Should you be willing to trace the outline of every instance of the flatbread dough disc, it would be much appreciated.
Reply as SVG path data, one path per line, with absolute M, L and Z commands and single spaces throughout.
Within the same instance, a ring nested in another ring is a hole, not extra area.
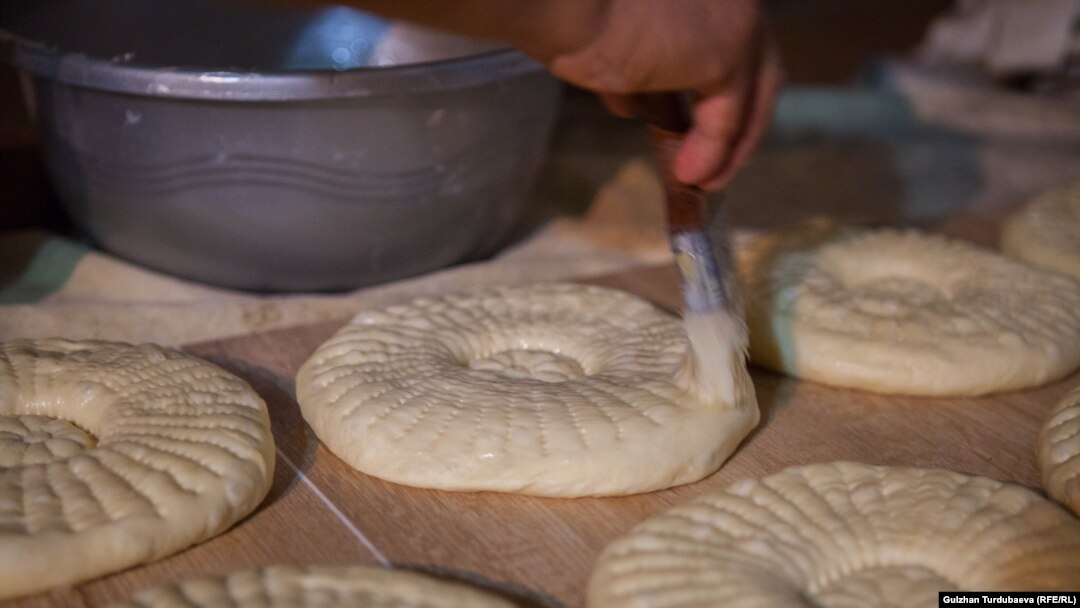
M 1005 253 L 1036 265 L 1064 273 L 1080 280 L 1080 180 L 1068 186 L 1042 194 L 1034 199 L 1005 222 L 1002 233 L 1002 248 Z
M 588 608 L 805 607 L 935 607 L 939 590 L 993 591 L 998 590 L 1075 590 L 1080 584 L 1080 522 L 1058 506 L 1021 487 L 940 470 L 883 467 L 841 461 L 791 468 L 759 480 L 745 480 L 649 519 L 604 549 L 588 586 Z
M 757 422 L 759 414 L 749 377 L 741 357 L 732 373 L 736 389 L 732 401 L 710 396 L 687 371 L 689 344 L 681 322 L 644 301 L 621 292 L 582 285 L 550 284 L 524 287 L 502 287 L 476 293 L 424 299 L 379 311 L 362 313 L 315 352 L 298 373 L 297 391 L 302 413 L 320 439 L 342 459 L 362 472 L 406 485 L 451 490 L 489 490 L 553 496 L 614 495 L 649 491 L 698 480 L 716 470 Z
M 1038 462 L 1042 477 L 1042 486 L 1050 496 L 1070 509 L 1080 518 L 1080 386 L 1077 386 L 1050 411 L 1041 431 L 1038 444 Z
M 128 602 L 117 604 L 111 608 L 470 608 L 514 608 L 513 604 L 499 597 L 465 585 L 442 581 L 416 573 L 364 567 L 338 567 L 330 566 L 301 568 L 279 566 L 260 570 L 235 573 L 225 578 L 200 579 L 141 592 Z
M 103 575 L 167 556 L 218 534 L 254 510 L 271 486 L 275 452 L 264 402 L 246 383 L 208 362 L 158 346 L 57 340 L 0 342 L 0 598 L 14 597 Z
M 1080 283 L 1060 274 L 1035 268 L 974 245 L 913 231 L 879 230 L 840 230 L 819 224 L 760 238 L 742 251 L 741 265 L 748 291 L 747 316 L 751 339 L 751 357 L 757 363 L 791 375 L 832 385 L 885 393 L 930 396 L 968 396 L 1039 385 L 1066 375 L 1080 365 Z

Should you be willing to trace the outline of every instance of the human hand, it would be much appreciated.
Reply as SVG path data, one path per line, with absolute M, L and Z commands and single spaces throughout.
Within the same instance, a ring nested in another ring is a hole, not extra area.
M 562 48 L 547 49 L 541 44 L 527 50 L 546 64 L 554 74 L 574 84 L 598 92 L 609 108 L 623 116 L 634 117 L 638 109 L 635 94 L 653 91 L 685 90 L 694 93 L 693 124 L 675 158 L 674 172 L 681 181 L 712 190 L 724 186 L 747 162 L 768 125 L 783 78 L 778 52 L 767 30 L 757 0 L 613 0 L 602 4 L 602 9 L 593 14 L 591 27 L 579 23 L 573 28 L 580 39 L 567 50 L 567 40 L 561 40 Z

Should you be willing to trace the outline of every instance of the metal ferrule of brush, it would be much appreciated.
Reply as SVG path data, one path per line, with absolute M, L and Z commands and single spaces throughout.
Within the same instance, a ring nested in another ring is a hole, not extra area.
M 707 231 L 703 230 L 686 230 L 673 233 L 670 238 L 681 282 L 685 308 L 687 313 L 700 314 L 727 309 L 730 305 L 730 297 L 726 286 L 722 281 L 721 269 L 715 256 L 722 250 L 715 247 Z

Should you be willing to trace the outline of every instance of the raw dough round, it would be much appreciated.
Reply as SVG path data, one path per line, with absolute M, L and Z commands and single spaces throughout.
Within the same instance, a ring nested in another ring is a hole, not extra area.
M 552 284 L 496 288 L 471 294 L 429 298 L 375 312 L 362 313 L 315 352 L 298 373 L 297 392 L 303 414 L 321 440 L 342 459 L 362 472 L 406 485 L 452 490 L 490 490 L 554 496 L 614 495 L 649 491 L 698 480 L 716 470 L 757 422 L 759 413 L 743 360 L 733 370 L 735 399 L 711 398 L 687 370 L 689 344 L 679 320 L 626 293 L 582 285 Z
M 239 572 L 224 578 L 194 580 L 144 591 L 135 596 L 131 601 L 115 605 L 111 608 L 417 608 L 514 608 L 513 604 L 499 597 L 462 584 L 446 582 L 416 573 L 364 567 L 338 567 L 330 566 L 302 568 L 278 566 L 262 570 Z
M 1063 376 L 1080 365 L 1080 283 L 1060 274 L 1035 268 L 970 244 L 912 231 L 878 230 L 874 231 L 840 230 L 819 224 L 762 238 L 743 250 L 741 264 L 748 290 L 748 316 L 752 360 L 770 368 L 821 383 L 885 393 L 930 396 L 976 395 L 1038 385 Z
M 759 480 L 745 480 L 648 519 L 604 550 L 588 585 L 588 608 L 734 607 L 920 607 L 937 605 L 938 590 L 1075 590 L 1080 581 L 1080 522 L 1058 506 L 1021 487 L 940 470 L 882 467 L 844 461 L 791 468 Z
M 1080 518 L 1080 386 L 1077 386 L 1052 409 L 1044 424 L 1040 434 L 1038 445 L 1038 462 L 1042 477 L 1042 486 L 1050 496 L 1070 509 Z
M 1080 280 L 1080 180 L 1068 186 L 1045 193 L 1037 197 L 1009 218 L 1004 225 L 1002 233 L 1002 248 L 1005 253 L 1036 265 L 1064 273 Z
M 247 384 L 206 361 L 156 346 L 58 340 L 0 342 L 0 598 L 13 597 L 82 581 L 160 558 L 217 535 L 253 510 L 271 487 L 274 450 L 265 404 Z

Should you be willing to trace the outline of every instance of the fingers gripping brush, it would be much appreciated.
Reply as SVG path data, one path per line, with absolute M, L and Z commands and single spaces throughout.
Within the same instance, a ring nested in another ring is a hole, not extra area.
M 645 96 L 642 117 L 649 126 L 653 153 L 661 171 L 666 201 L 670 241 L 678 269 L 684 307 L 683 321 L 694 353 L 688 371 L 702 391 L 729 404 L 738 403 L 752 388 L 745 366 L 748 337 L 725 229 L 719 217 L 719 205 L 711 208 L 702 189 L 679 181 L 673 172 L 674 157 L 691 125 L 689 104 L 682 94 L 666 93 Z

